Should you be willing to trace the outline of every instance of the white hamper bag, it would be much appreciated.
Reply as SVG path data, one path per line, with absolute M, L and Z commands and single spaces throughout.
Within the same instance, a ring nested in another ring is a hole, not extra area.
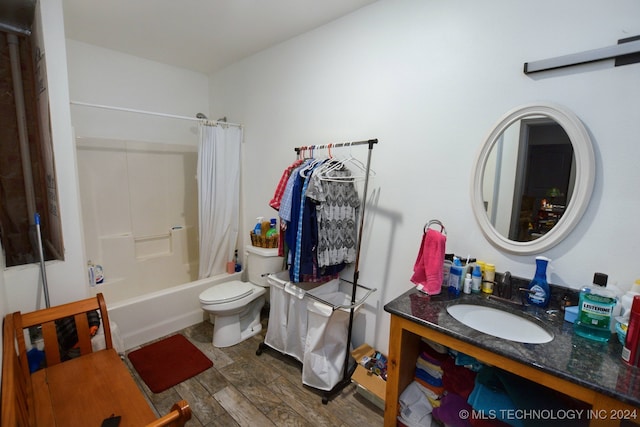
M 308 282 L 292 283 L 288 281 L 289 275 L 287 270 L 267 277 L 271 286 L 269 321 L 266 335 L 264 340 L 267 345 L 302 362 L 303 360 L 307 336 L 307 299 L 304 294 L 312 294 L 324 298 L 323 294 L 329 294 L 337 292 L 339 288 L 339 280 L 335 279 L 323 284 L 312 283 Z
M 343 377 L 343 371 L 347 347 L 349 316 L 349 309 L 338 309 L 334 311 L 332 307 L 310 299 L 308 305 L 307 334 L 302 371 L 302 378 L 303 384 L 325 391 L 331 390 Z M 334 305 L 350 305 L 350 297 L 342 292 L 333 292 L 335 293 L 321 295 L 322 299 Z M 354 315 L 357 310 L 360 306 L 354 308 Z
M 287 329 L 288 311 L 290 295 L 284 291 L 285 281 L 280 278 L 278 273 L 277 275 L 270 274 L 267 278 L 270 285 L 270 302 L 268 326 L 264 341 L 268 345 L 273 348 L 286 354 L 285 351 L 285 342 L 287 335 Z

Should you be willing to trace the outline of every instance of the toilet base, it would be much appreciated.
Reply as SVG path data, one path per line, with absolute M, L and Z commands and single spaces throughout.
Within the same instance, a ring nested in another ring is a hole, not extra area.
M 260 319 L 261 310 L 265 303 L 265 298 L 263 295 L 250 303 L 248 307 L 236 314 L 226 315 L 217 315 L 211 314 L 212 321 L 214 325 L 212 343 L 214 347 L 221 348 L 233 346 L 261 332 L 262 326 Z

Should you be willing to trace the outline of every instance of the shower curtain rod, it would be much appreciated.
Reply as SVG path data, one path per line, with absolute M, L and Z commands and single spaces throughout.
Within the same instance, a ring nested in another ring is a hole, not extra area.
M 295 147 L 294 150 L 298 153 L 303 150 L 314 149 L 312 150 L 319 149 L 324 149 L 338 147 L 342 147 L 363 145 L 368 144 L 370 149 L 372 149 L 373 145 L 377 143 L 379 139 L 371 139 L 369 140 L 357 141 L 351 142 L 333 143 L 320 145 L 316 145 Z
M 198 119 L 200 118 L 185 116 L 175 115 L 148 111 L 129 108 L 119 107 L 75 101 L 70 101 L 70 104 L 75 105 L 119 111 L 130 112 L 149 115 L 171 118 L 184 120 L 197 121 L 202 121 L 211 123 L 222 124 L 233 126 L 242 127 L 242 125 L 218 120 Z

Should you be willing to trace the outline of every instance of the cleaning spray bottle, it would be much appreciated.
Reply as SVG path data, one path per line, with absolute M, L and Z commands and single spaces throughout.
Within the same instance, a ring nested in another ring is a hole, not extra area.
M 258 217 L 256 218 L 257 222 L 254 228 L 254 233 L 256 236 L 260 236 L 262 233 L 262 227 L 263 217 Z
M 534 277 L 528 286 L 529 292 L 527 295 L 527 299 L 530 304 L 536 305 L 542 307 L 547 307 L 550 299 L 550 288 L 548 284 L 546 271 L 548 265 L 551 260 L 542 256 L 538 256 L 536 259 L 536 269 Z

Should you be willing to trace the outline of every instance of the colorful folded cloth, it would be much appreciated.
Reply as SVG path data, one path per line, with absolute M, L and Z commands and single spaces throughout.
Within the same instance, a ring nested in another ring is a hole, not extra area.
M 448 393 L 442 398 L 440 407 L 432 409 L 432 416 L 449 426 L 456 427 L 471 427 L 469 419 L 472 413 L 472 407 L 468 404 L 464 398 L 454 393 Z
M 431 385 L 438 387 L 439 387 L 443 386 L 443 382 L 442 378 L 435 377 L 431 375 L 420 367 L 416 365 L 415 376 L 416 377 L 426 382 Z
M 431 375 L 436 378 L 441 378 L 443 374 L 443 371 L 441 367 L 437 365 L 431 363 L 419 357 L 418 356 L 417 363 L 417 367 L 418 367 L 425 370 L 426 371 Z
M 401 421 L 409 427 L 431 425 L 431 417 L 432 407 L 425 395 L 420 389 L 415 382 L 411 382 L 399 397 L 400 411 Z
M 461 396 L 465 399 L 467 399 L 475 386 L 475 382 L 476 372 L 473 371 L 463 366 L 456 365 L 453 358 L 450 357 L 443 361 L 442 368 L 444 372 L 442 379 L 444 388 L 448 391 L 455 393 Z
M 428 388 L 423 386 L 423 385 L 416 381 L 416 384 L 425 395 L 429 401 L 429 402 L 433 408 L 439 407 L 441 403 L 440 398 L 441 400 L 441 395 L 436 393 L 432 390 Z
M 444 387 L 440 386 L 441 387 L 434 386 L 418 378 L 414 378 L 414 381 L 418 383 L 424 387 L 429 389 L 435 393 L 436 394 L 440 396 L 444 393 L 445 389 Z
M 523 423 L 520 419 L 505 416 L 505 414 L 510 414 L 514 412 L 516 407 L 511 399 L 506 393 L 502 387 L 491 387 L 483 384 L 477 380 L 475 386 L 467 401 L 473 408 L 479 419 L 483 413 L 488 417 L 490 416 L 503 422 L 513 427 L 523 427 Z

